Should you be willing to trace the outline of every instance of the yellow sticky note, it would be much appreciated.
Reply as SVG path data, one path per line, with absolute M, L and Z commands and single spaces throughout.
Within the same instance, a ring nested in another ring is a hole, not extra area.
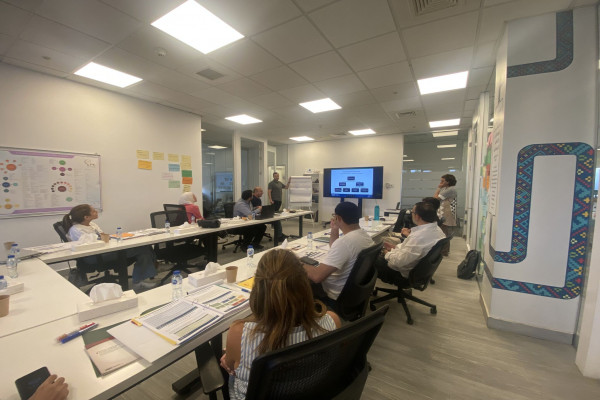
M 136 153 L 138 159 L 149 159 L 149 151 L 147 150 L 137 150 Z
M 184 169 L 192 169 L 192 167 L 191 156 L 187 155 L 182 155 L 181 158 L 181 168 Z
M 179 161 L 179 155 L 177 154 L 168 154 L 168 161 L 170 162 L 174 162 L 178 163 Z
M 153 159 L 156 160 L 164 160 L 164 153 L 162 152 L 153 152 Z
M 152 170 L 152 162 L 150 161 L 138 160 L 138 169 Z
M 184 184 L 183 187 L 183 192 L 190 192 L 191 190 L 191 186 L 193 185 L 188 184 Z

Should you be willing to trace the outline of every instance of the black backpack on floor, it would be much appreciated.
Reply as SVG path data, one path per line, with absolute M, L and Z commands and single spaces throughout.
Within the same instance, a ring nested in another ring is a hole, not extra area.
M 472 278 L 475 274 L 476 269 L 480 262 L 481 258 L 480 252 L 476 250 L 470 250 L 467 254 L 464 260 L 458 265 L 457 270 L 457 278 L 464 279 L 468 280 Z

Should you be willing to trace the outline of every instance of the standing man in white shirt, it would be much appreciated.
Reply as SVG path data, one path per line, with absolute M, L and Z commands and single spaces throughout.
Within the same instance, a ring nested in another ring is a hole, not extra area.
M 437 213 L 435 208 L 431 203 L 419 202 L 413 207 L 412 214 L 413 221 L 416 226 L 412 228 L 407 238 L 400 244 L 396 246 L 384 242 L 384 257 L 379 257 L 376 262 L 376 266 L 379 279 L 387 283 L 400 284 L 407 283 L 410 272 L 438 241 L 446 237 L 443 231 L 438 227 L 437 220 Z
M 336 301 L 348 278 L 360 251 L 374 245 L 373 241 L 366 231 L 359 227 L 360 212 L 357 206 L 350 202 L 341 202 L 336 206 L 335 211 L 331 220 L 330 249 L 322 263 L 315 267 L 310 265 L 303 264 L 310 280 L 317 285 L 313 285 L 314 296 L 324 302 L 329 308 L 336 309 Z M 338 233 L 341 229 L 343 236 Z

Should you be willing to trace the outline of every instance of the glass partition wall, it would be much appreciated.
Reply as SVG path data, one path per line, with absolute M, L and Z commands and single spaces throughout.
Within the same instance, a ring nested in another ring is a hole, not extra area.
M 203 215 L 206 217 L 224 217 L 223 204 L 225 203 L 235 201 L 233 197 L 233 152 L 232 148 L 233 132 L 207 124 L 203 124 L 202 147 L 203 164 L 202 173 L 202 193 Z

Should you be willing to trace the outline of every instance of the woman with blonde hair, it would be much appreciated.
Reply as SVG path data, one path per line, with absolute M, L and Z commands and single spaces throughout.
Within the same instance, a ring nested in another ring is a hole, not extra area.
M 307 340 L 340 327 L 340 319 L 335 313 L 328 311 L 322 302 L 314 300 L 309 280 L 302 264 L 292 251 L 280 249 L 273 249 L 263 255 L 259 261 L 249 302 L 252 315 L 245 319 L 234 322 L 230 327 L 227 337 L 226 352 L 221 359 L 221 365 L 230 375 L 229 391 L 231 399 L 245 399 L 251 366 L 254 359 L 262 354 Z

